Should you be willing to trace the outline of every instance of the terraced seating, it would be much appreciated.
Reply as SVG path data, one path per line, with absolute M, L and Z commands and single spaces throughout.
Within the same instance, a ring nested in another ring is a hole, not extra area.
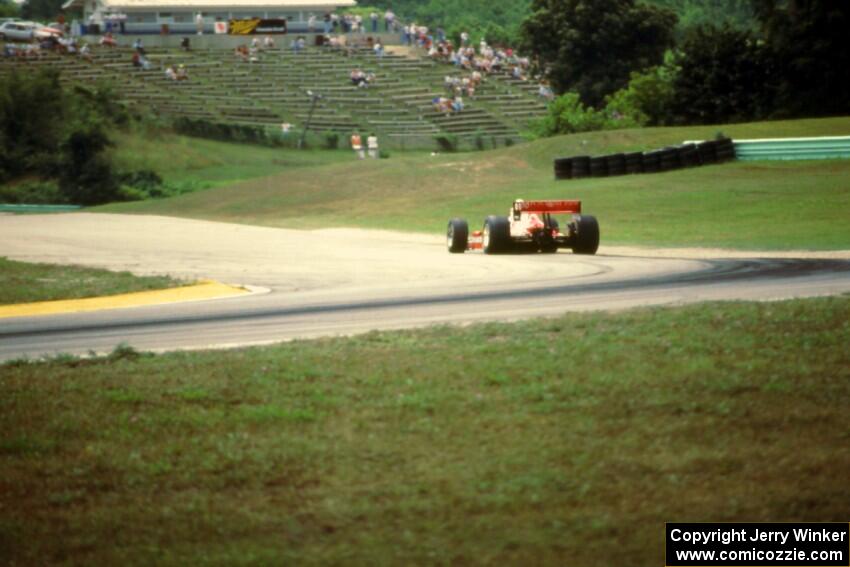
M 353 47 L 345 52 L 324 48 L 311 47 L 299 53 L 286 49 L 268 50 L 260 53 L 258 62 L 244 62 L 227 50 L 197 50 L 188 52 L 162 48 L 146 50 L 153 68 L 146 70 L 134 69 L 130 63 L 132 52 L 129 48 L 93 49 L 91 61 L 48 53 L 36 60 L 0 60 L 0 74 L 14 68 L 49 67 L 59 69 L 63 84 L 109 82 L 120 97 L 136 108 L 146 108 L 161 116 L 201 118 L 215 122 L 256 125 L 275 129 L 284 121 L 304 126 L 314 102 L 311 93 L 321 96 L 315 102 L 309 128 L 321 131 L 370 130 L 397 140 L 427 140 L 437 135 L 450 134 L 469 139 L 481 135 L 516 139 L 529 120 L 543 115 L 545 108 L 536 95 L 536 86 L 506 76 L 491 75 L 478 87 L 474 98 L 464 97 L 466 107 L 462 112 L 448 116 L 433 110 L 432 98 L 447 95 L 442 81 L 446 75 L 464 75 L 463 71 L 425 59 L 386 54 L 381 59 L 366 47 Z M 350 84 L 349 73 L 355 66 L 375 75 L 377 80 L 368 88 L 359 88 Z M 166 64 L 185 64 L 190 80 L 175 82 L 166 78 L 164 71 Z

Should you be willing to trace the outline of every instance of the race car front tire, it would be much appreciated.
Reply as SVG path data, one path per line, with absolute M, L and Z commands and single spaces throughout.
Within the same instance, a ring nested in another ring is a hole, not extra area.
M 575 223 L 576 230 L 573 238 L 572 249 L 575 254 L 585 254 L 592 255 L 597 252 L 600 240 L 600 233 L 598 223 L 595 217 L 588 215 L 581 215 L 576 218 Z
M 467 250 L 469 230 L 467 220 L 456 218 L 449 221 L 447 228 L 447 248 L 450 253 L 463 253 Z
M 485 253 L 490 254 L 496 254 L 508 252 L 511 248 L 510 225 L 509 221 L 507 217 L 493 216 L 488 216 L 485 221 L 482 236 L 482 248 Z

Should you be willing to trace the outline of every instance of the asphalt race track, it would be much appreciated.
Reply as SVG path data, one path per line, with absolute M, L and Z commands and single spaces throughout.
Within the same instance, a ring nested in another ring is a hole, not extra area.
M 577 256 L 563 250 L 554 255 L 487 256 L 481 253 L 447 254 L 443 236 L 342 229 L 302 231 L 149 216 L 78 214 L 0 216 L 0 256 L 29 261 L 72 263 L 132 271 L 139 274 L 164 273 L 187 278 L 211 278 L 228 283 L 261 286 L 269 292 L 229 299 L 74 314 L 0 319 L 0 360 L 63 353 L 107 352 L 123 341 L 140 350 L 161 351 L 186 348 L 216 348 L 445 323 L 530 319 L 571 311 L 612 309 L 713 300 L 766 300 L 850 292 L 850 252 L 731 253 L 717 250 L 669 249 L 659 250 L 605 247 L 604 218 L 601 222 L 603 245 L 596 256 Z

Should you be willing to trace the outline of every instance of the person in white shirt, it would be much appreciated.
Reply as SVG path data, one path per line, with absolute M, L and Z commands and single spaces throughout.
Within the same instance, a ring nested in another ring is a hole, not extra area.
M 367 144 L 369 157 L 373 159 L 377 159 L 379 151 L 378 148 L 378 139 L 374 133 L 371 133 L 367 139 Z

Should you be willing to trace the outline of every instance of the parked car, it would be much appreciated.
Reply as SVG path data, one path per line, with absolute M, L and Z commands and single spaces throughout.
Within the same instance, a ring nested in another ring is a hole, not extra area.
M 61 30 L 48 27 L 35 22 L 21 21 L 8 21 L 0 25 L 0 41 L 32 41 L 33 39 L 40 40 L 49 37 L 59 37 L 63 35 Z

